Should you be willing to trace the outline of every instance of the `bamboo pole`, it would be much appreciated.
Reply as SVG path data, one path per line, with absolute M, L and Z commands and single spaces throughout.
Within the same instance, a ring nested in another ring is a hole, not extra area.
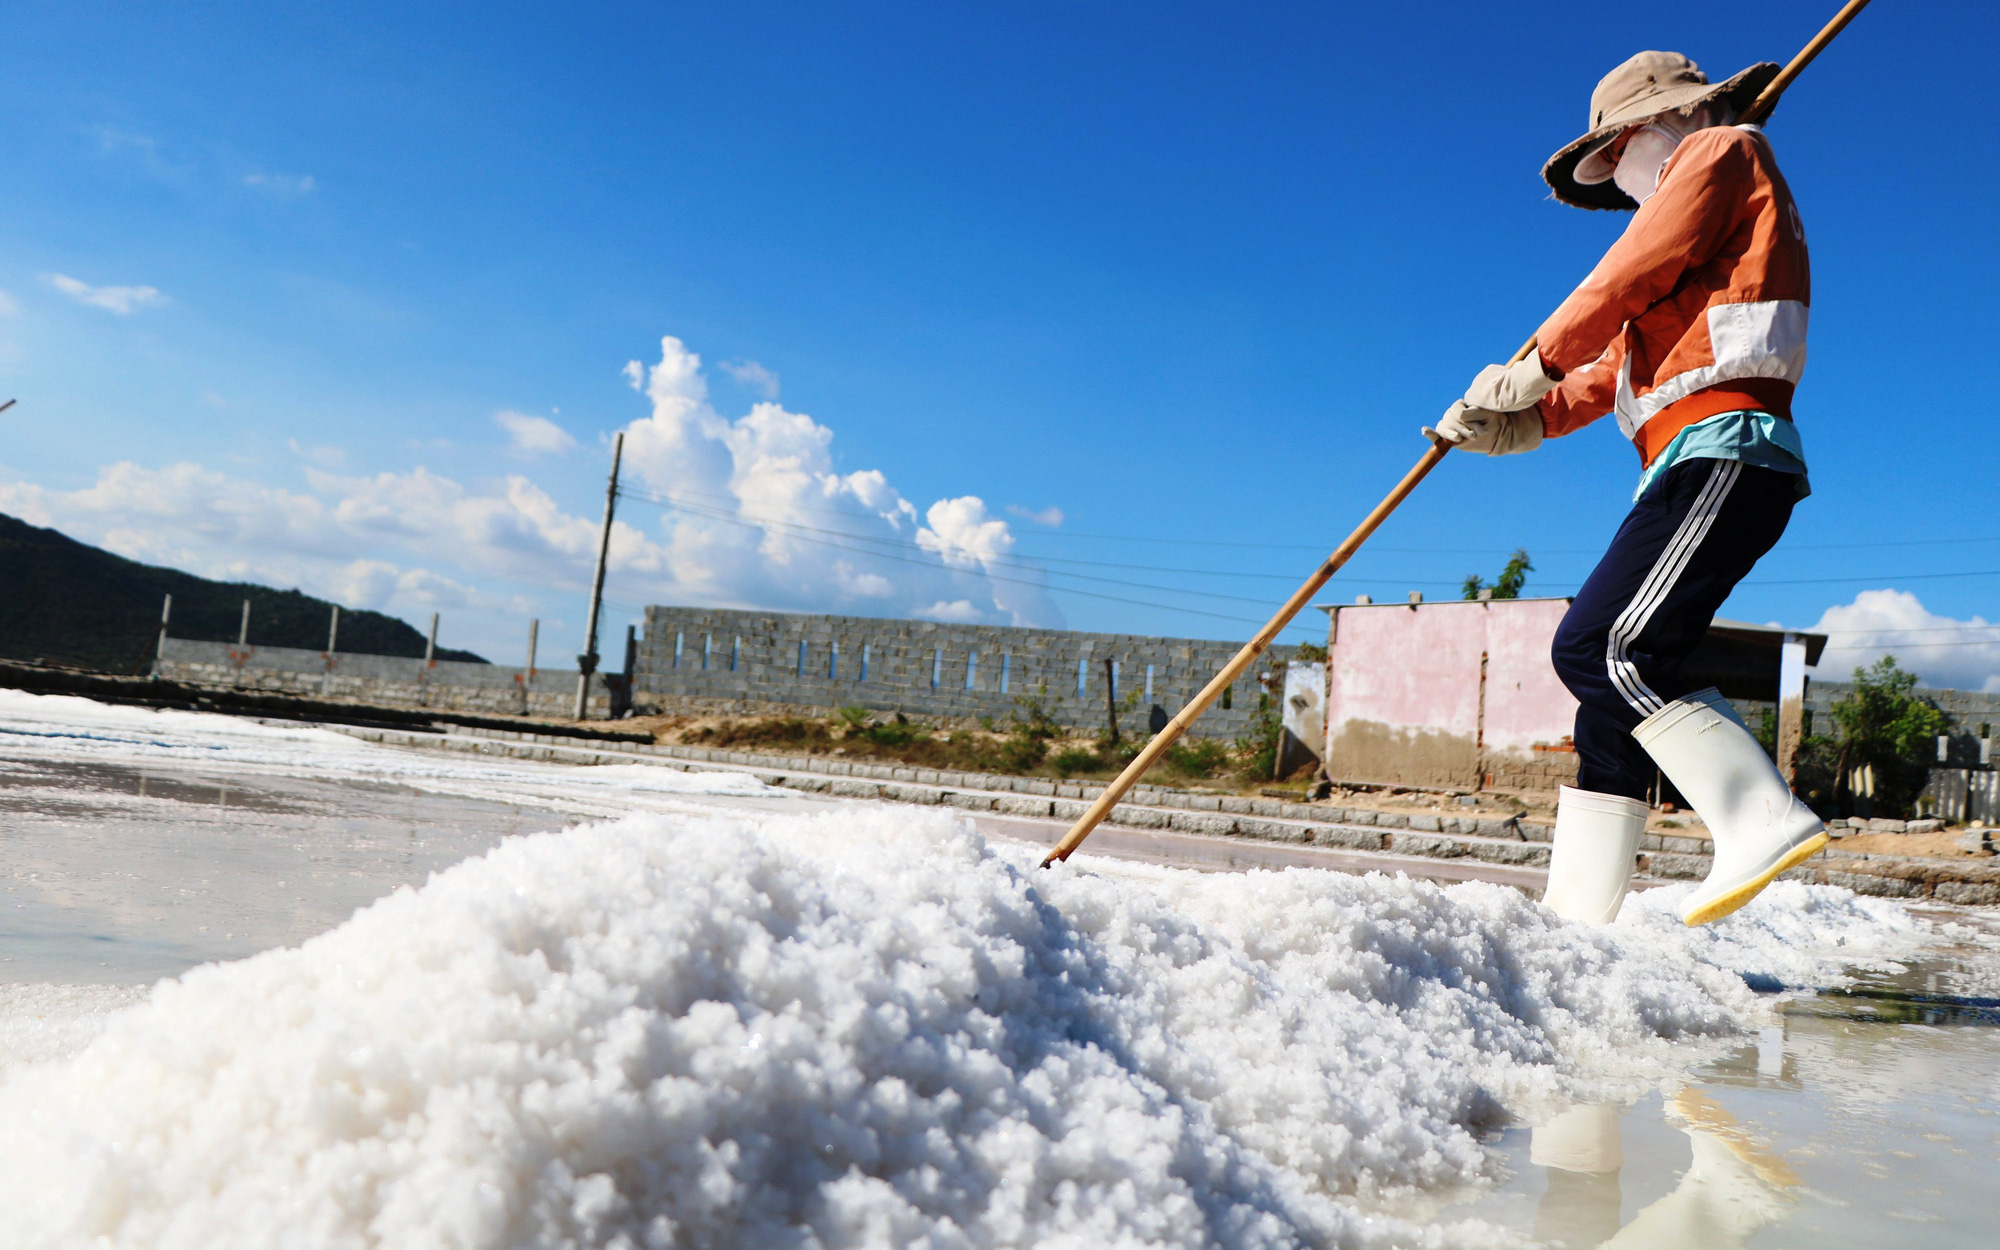
M 1267 623 L 1195 697 L 1148 744 L 1104 790 L 1042 862 L 1043 868 L 1067 859 L 1151 767 L 1185 733 L 1195 720 L 1264 652 L 1280 632 L 1432 470 L 1450 449 L 1450 444 L 1436 439 L 1432 447 Z M 1784 90 L 1870 0 L 1849 0 L 1745 110 L 1740 122 L 1752 125 L 1767 116 Z M 1508 362 L 1524 360 L 1537 344 L 1532 335 Z

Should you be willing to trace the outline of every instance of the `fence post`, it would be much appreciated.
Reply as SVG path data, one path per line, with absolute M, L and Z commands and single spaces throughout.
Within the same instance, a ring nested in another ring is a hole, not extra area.
M 1788 784 L 1794 783 L 1797 757 L 1803 739 L 1803 711 L 1807 680 L 1806 672 L 1807 642 L 1803 635 L 1788 632 L 1784 635 L 1780 658 L 1778 721 L 1776 739 L 1776 765 Z
M 1107 656 L 1103 661 L 1105 673 L 1106 703 L 1110 742 L 1115 747 L 1119 742 L 1119 730 L 1116 703 L 1117 699 L 1116 684 L 1116 660 Z

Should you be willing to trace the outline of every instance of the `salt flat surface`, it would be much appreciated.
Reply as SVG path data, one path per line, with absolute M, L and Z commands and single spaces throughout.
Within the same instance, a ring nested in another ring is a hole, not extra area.
M 698 812 L 723 806 L 808 808 L 818 805 L 738 773 L 686 773 L 641 765 L 572 767 L 379 746 L 321 729 L 0 691 L 0 982 L 130 983 L 175 974 L 208 960 L 238 958 L 322 932 L 390 890 L 488 849 L 504 836 L 556 828 L 576 820 L 639 811 Z
M 445 795 L 529 803 L 583 815 L 618 816 L 653 799 L 676 796 L 767 795 L 773 790 L 742 772 L 684 772 L 641 764 L 580 767 L 504 761 L 382 747 L 330 730 L 309 726 L 277 725 L 212 714 L 103 704 L 84 699 L 0 690 L 0 755 L 22 763 L 43 760 L 226 774 L 247 779 L 266 776 L 346 779 L 401 784 Z
M 1691 1067 L 1722 1065 L 1779 1026 L 1773 1000 L 1745 984 L 1830 985 L 1914 957 L 1937 932 L 1897 905 L 1786 882 L 1719 926 L 1689 931 L 1671 917 L 1679 887 L 1637 897 L 1609 929 L 1560 925 L 1514 889 L 1315 871 L 1213 874 L 1089 859 L 1041 872 L 1038 849 L 986 840 L 954 812 L 857 802 L 719 813 L 713 803 L 761 803 L 754 781 L 648 768 L 566 769 L 416 757 L 315 730 L 0 698 L 0 759 L 17 768 L 146 769 L 153 775 L 348 778 L 391 784 L 623 809 L 619 817 L 507 840 L 372 904 L 318 937 L 136 988 L 29 985 L 0 988 L 0 1192 L 11 1246 L 1219 1246 L 1524 1244 L 1497 1139 L 1579 1102 L 1682 1106 Z M 1734 1140 L 1703 1119 L 1696 1160 L 1729 1183 Z M 625 771 L 668 789 L 621 787 Z

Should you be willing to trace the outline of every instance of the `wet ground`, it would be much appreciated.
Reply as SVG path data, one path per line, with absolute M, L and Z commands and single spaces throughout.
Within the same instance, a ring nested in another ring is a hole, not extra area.
M 2000 1028 L 2000 1000 L 1943 991 L 1964 969 L 1947 955 L 1929 967 L 1865 984 L 1850 993 L 1803 996 L 1786 1003 L 1780 1024 L 1725 1057 L 1689 1072 L 1684 1081 L 1630 1105 L 1572 1109 L 1543 1125 L 1509 1127 L 1493 1143 L 1501 1179 L 1490 1191 L 1435 1213 L 1481 1217 L 1551 1245 L 1574 1247 L 1992 1247 L 2000 1237 Z
M 1681 1075 L 1626 1106 L 1582 1107 L 1503 1129 L 1491 1139 L 1493 1185 L 1478 1192 L 1389 1204 L 1388 1210 L 1433 1221 L 1478 1217 L 1549 1245 L 1651 1247 L 1994 1246 L 2000 1233 L 2000 985 L 1983 932 L 2000 928 L 1978 914 L 1937 914 L 1964 929 L 1918 966 L 1832 992 L 1786 997 L 1779 1024 L 1733 1052 Z M 511 783 L 440 788 L 332 777 L 219 775 L 199 768 L 9 755 L 0 741 L 0 983 L 136 984 L 307 937 L 337 925 L 356 907 L 515 834 L 557 827 L 590 814 L 596 800 L 566 801 L 561 771 L 508 770 Z M 1093 853 L 1230 872 L 1299 862 L 1340 869 L 1339 853 L 1107 830 L 1092 841 Z M 677 795 L 652 804 L 686 810 L 808 808 L 830 801 L 803 796 Z M 1042 843 L 1058 833 L 1039 822 L 981 819 L 988 835 Z

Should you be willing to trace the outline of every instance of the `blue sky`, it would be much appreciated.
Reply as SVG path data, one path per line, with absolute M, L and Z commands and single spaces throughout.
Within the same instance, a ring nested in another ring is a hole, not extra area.
M 1758 59 L 1787 60 L 1836 6 L 1683 2 L 1665 17 L 1634 6 L 782 5 L 676 6 L 17 6 L 0 60 L 0 138 L 14 159 L 0 189 L 0 386 L 23 401 L 0 419 L 0 508 L 144 559 L 301 587 L 417 620 L 441 610 L 446 641 L 512 660 L 529 616 L 543 619 L 544 655 L 576 648 L 610 433 L 631 430 L 633 477 L 608 592 L 616 628 L 643 602 L 701 602 L 1226 637 L 1244 636 L 1423 450 L 1415 430 L 1553 309 L 1628 220 L 1548 201 L 1539 163 L 1580 129 L 1595 78 L 1641 47 L 1681 49 L 1719 77 Z M 1797 404 L 1817 492 L 1726 614 L 1845 630 L 1830 669 L 1871 657 L 1884 629 L 1936 684 L 2000 687 L 2000 631 L 1966 629 L 1995 617 L 2000 541 L 1989 520 L 1997 459 L 1985 434 L 1996 292 L 1995 191 L 1982 94 L 2000 19 L 1987 5 L 1871 7 L 1794 88 L 1770 128 L 1815 249 L 1812 359 Z M 1608 421 L 1523 458 L 1450 457 L 1326 596 L 1443 596 L 1524 545 L 1536 559 L 1529 593 L 1573 590 L 1628 504 L 1637 460 Z

